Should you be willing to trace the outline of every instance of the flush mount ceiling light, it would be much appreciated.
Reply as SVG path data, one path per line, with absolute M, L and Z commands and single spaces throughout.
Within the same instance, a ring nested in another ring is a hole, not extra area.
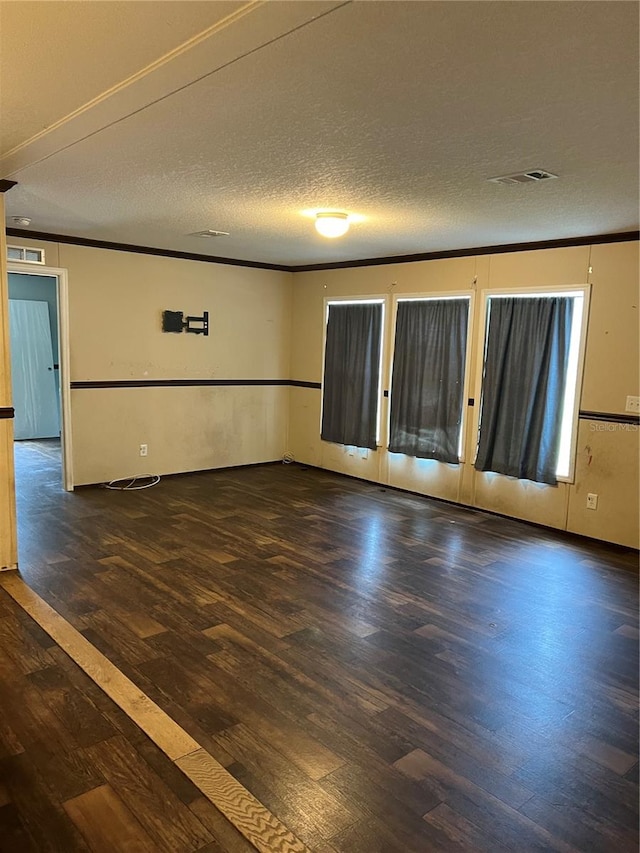
M 31 223 L 31 219 L 27 217 L 23 216 L 12 216 L 12 220 L 15 225 L 23 227 L 28 227 Z
M 336 238 L 344 235 L 348 230 L 350 225 L 348 214 L 343 212 L 326 211 L 316 213 L 315 228 L 323 236 L 329 238 Z
M 205 230 L 191 233 L 188 236 L 203 238 L 213 238 L 217 237 L 230 236 L 229 232 L 227 232 L 211 229 L 207 229 Z

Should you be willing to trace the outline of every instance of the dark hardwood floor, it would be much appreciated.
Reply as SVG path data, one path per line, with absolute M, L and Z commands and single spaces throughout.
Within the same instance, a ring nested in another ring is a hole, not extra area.
M 169 478 L 145 492 L 114 492 L 92 487 L 64 494 L 56 455 L 17 453 L 20 565 L 23 578 L 317 853 L 421 853 L 425 851 L 636 851 L 638 847 L 638 613 L 636 553 L 294 465 L 274 465 Z M 0 600 L 1 653 L 8 636 L 15 641 L 0 689 L 7 708 L 18 708 L 26 691 L 36 703 L 18 735 L 10 712 L 0 711 L 0 850 L 30 850 L 5 839 L 44 837 L 51 820 L 68 835 L 50 833 L 47 850 L 83 850 L 82 820 L 95 821 L 92 800 L 106 813 L 149 811 L 148 823 L 136 818 L 153 850 L 246 850 L 243 838 L 216 836 L 201 796 L 173 776 L 166 780 L 152 746 L 70 662 Z M 180 844 L 150 829 L 162 798 L 152 786 L 128 800 L 120 766 L 144 759 L 189 813 L 209 829 L 210 837 L 185 829 Z M 68 751 L 69 780 L 37 770 L 36 796 L 29 796 L 20 762 L 38 768 L 49 760 L 52 740 Z M 16 754 L 15 737 L 26 751 Z
M 17 853 L 96 851 L 100 853 L 203 850 L 212 853 L 235 851 L 248 853 L 254 849 L 149 740 L 14 602 L 4 590 L 0 589 L 0 852 Z

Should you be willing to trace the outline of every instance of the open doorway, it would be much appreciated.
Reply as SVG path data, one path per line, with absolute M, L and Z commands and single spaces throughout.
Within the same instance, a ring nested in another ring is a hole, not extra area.
M 42 491 L 62 488 L 68 491 L 73 489 L 71 463 L 67 312 L 67 293 L 66 270 L 39 267 L 35 270 L 9 265 L 8 271 L 9 299 L 9 322 L 14 414 L 14 451 L 18 499 L 37 500 Z

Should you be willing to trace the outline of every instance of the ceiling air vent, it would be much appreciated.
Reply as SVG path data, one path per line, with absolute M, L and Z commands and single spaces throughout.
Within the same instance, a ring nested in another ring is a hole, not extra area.
M 7 260 L 10 262 L 17 262 L 44 265 L 45 263 L 44 249 L 7 245 Z
M 557 178 L 558 176 L 541 169 L 535 169 L 527 172 L 517 173 L 505 176 L 501 176 L 488 179 L 491 182 L 499 184 L 508 185 L 532 183 L 537 183 L 549 179 Z
M 230 236 L 229 232 L 222 231 L 210 229 L 192 233 L 188 236 L 203 238 L 213 238 L 217 237 Z

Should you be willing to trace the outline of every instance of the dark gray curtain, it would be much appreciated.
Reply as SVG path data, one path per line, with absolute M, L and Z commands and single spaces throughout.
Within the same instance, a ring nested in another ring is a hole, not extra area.
M 398 302 L 391 397 L 389 451 L 452 463 L 458 463 L 459 435 L 462 421 L 465 360 L 469 303 L 467 299 L 404 301 Z
M 322 440 L 376 450 L 376 439 L 382 315 L 382 304 L 329 304 L 326 341 L 323 393 Z
M 479 445 L 475 466 L 478 470 L 499 472 L 514 477 L 555 485 L 568 358 L 574 299 L 565 297 L 535 297 L 531 298 L 494 298 L 490 300 L 482 399 Z

